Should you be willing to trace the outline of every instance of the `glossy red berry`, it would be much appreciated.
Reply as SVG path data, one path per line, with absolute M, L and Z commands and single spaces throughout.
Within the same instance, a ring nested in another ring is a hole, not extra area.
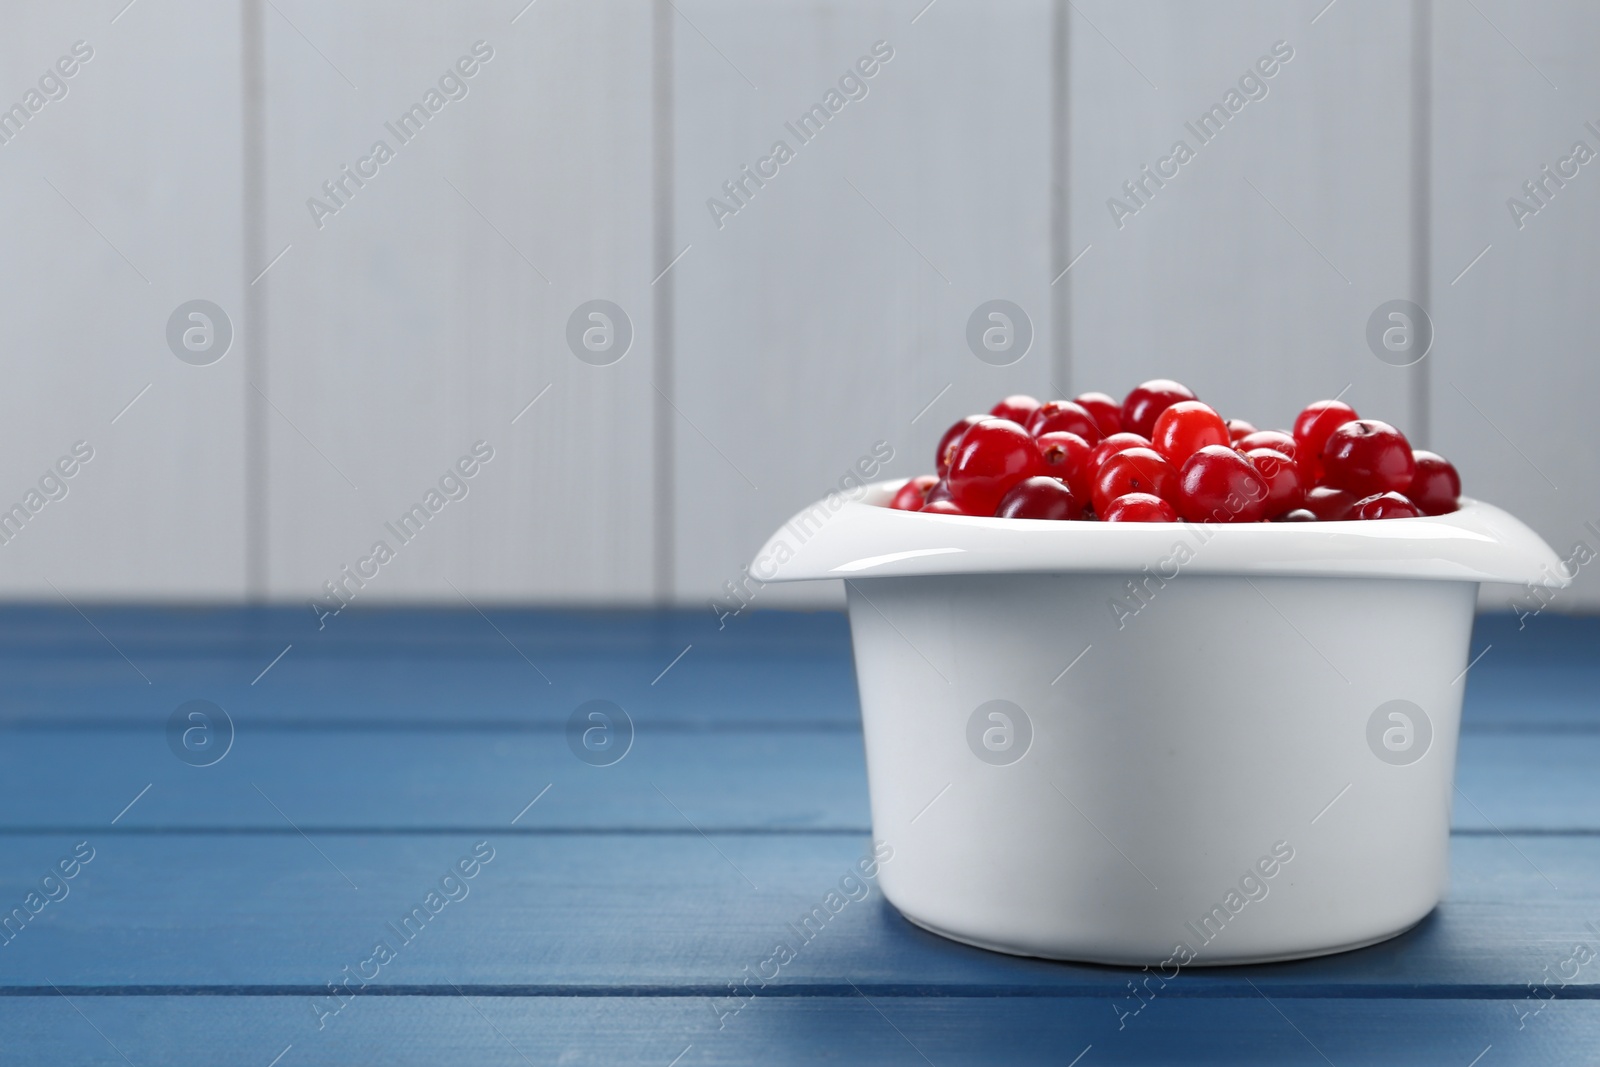
M 1027 427 L 1029 421 L 1041 405 L 1040 401 L 1030 396 L 1018 394 L 1006 397 L 994 406 L 990 412 L 991 416 L 1010 420 Z
M 1247 454 L 1254 449 L 1265 448 L 1287 455 L 1295 461 L 1300 470 L 1300 480 L 1303 488 L 1308 489 L 1316 484 L 1321 475 L 1320 466 L 1309 461 L 1294 437 L 1286 431 L 1266 430 L 1250 434 L 1233 443 L 1235 448 Z
M 1454 466 L 1436 453 L 1411 449 L 1402 432 L 1383 422 L 1361 419 L 1350 405 L 1337 400 L 1313 402 L 1298 414 L 1293 431 L 1261 430 L 1243 419 L 1225 419 L 1178 382 L 1162 379 L 1142 383 L 1121 403 L 1098 391 L 1042 404 L 1021 393 L 1003 398 L 987 416 L 970 415 L 946 430 L 936 452 L 938 472 L 904 481 L 890 497 L 888 507 L 933 514 L 1117 521 L 1280 522 L 1336 521 L 1446 514 L 1459 508 L 1460 478 Z
M 954 452 L 948 474 L 951 497 L 964 512 L 976 515 L 991 515 L 1006 492 L 1020 481 L 1043 473 L 1043 464 L 1032 436 L 1020 426 L 1008 420 L 989 418 L 966 430 Z
M 1169 500 L 1177 490 L 1178 479 L 1176 468 L 1161 454 L 1149 448 L 1135 447 L 1122 450 L 1108 458 L 1101 466 L 1093 481 L 1091 498 L 1096 514 L 1104 515 L 1113 501 L 1119 497 L 1133 493 L 1143 493 Z
M 1438 454 L 1424 450 L 1415 450 L 1413 454 L 1416 470 L 1409 486 L 1404 492 L 1424 515 L 1443 515 L 1457 510 L 1461 486 L 1458 472 L 1450 462 Z
M 1238 449 L 1246 452 L 1258 448 L 1266 448 L 1281 452 L 1293 458 L 1299 459 L 1299 445 L 1295 438 L 1287 432 L 1275 430 L 1257 430 L 1234 442 Z
M 1232 448 L 1224 445 L 1209 445 L 1194 453 L 1183 465 L 1175 504 L 1180 515 L 1188 521 L 1230 523 L 1259 521 L 1262 517 L 1269 490 L 1264 479 L 1249 460 Z
M 1098 443 L 1104 435 L 1093 415 L 1074 401 L 1054 400 L 1045 403 L 1036 411 L 1026 426 L 1035 437 L 1052 432 L 1070 432 L 1078 435 L 1091 444 Z
M 1252 448 L 1265 447 L 1294 455 L 1299 446 L 1291 432 L 1280 430 L 1255 430 L 1236 441 L 1236 446 L 1245 451 Z
M 1258 448 L 1244 453 L 1267 483 L 1268 494 L 1263 513 L 1265 518 L 1271 519 L 1300 507 L 1304 501 L 1305 489 L 1300 468 L 1290 456 L 1272 449 Z
M 1360 498 L 1355 494 L 1345 490 L 1324 486 L 1311 488 L 1306 494 L 1304 508 L 1310 511 L 1320 521 L 1337 521 L 1349 518 L 1352 507 Z
M 1151 437 L 1153 447 L 1178 468 L 1193 454 L 1201 448 L 1210 445 L 1230 445 L 1229 431 L 1225 422 L 1210 406 L 1196 400 L 1175 402 L 1167 408 L 1157 417 Z
M 942 436 L 936 450 L 936 471 L 941 477 L 947 472 L 954 449 L 967 429 L 981 421 L 988 416 L 976 415 L 969 415 L 949 427 Z
M 1136 447 L 1151 448 L 1151 442 L 1147 437 L 1127 432 L 1120 432 L 1110 436 L 1093 446 L 1088 462 L 1088 477 L 1092 480 L 1097 474 L 1101 465 L 1114 454 L 1127 448 Z
M 1400 493 L 1390 491 L 1369 496 L 1357 502 L 1352 509 L 1350 518 L 1361 520 L 1372 520 L 1419 517 L 1422 513 L 1412 501 Z
M 1064 432 L 1052 432 L 1040 436 L 1035 439 L 1046 474 L 1062 481 L 1080 502 L 1087 501 L 1090 496 L 1089 460 L 1092 450 L 1090 445 L 1078 434 Z
M 1103 436 L 1109 436 L 1122 431 L 1121 412 L 1121 404 L 1107 394 L 1100 392 L 1086 392 L 1075 398 L 1076 402 L 1093 416 L 1098 424 Z
M 1352 407 L 1337 400 L 1324 400 L 1314 402 L 1303 409 L 1296 418 L 1293 429 L 1293 435 L 1300 448 L 1297 458 L 1314 478 L 1320 480 L 1321 471 L 1320 458 L 1324 443 L 1332 432 L 1345 422 L 1358 419 L 1358 415 Z
M 1197 399 L 1194 393 L 1179 383 L 1165 379 L 1155 379 L 1141 384 L 1131 391 L 1124 400 L 1122 411 L 1122 426 L 1124 431 L 1135 433 L 1147 438 L 1151 437 L 1156 419 L 1170 405 L 1180 401 Z
M 926 502 L 928 492 L 938 483 L 939 479 L 933 475 L 921 475 L 908 480 L 896 493 L 891 502 L 890 507 L 897 510 L 917 511 L 921 509 Z
M 1072 520 L 1082 518 L 1082 506 L 1066 484 L 1053 477 L 1039 476 L 1025 479 L 1012 487 L 1001 500 L 995 512 L 996 517 L 1051 520 Z
M 1354 492 L 1360 497 L 1408 488 L 1415 473 L 1415 464 L 1411 448 L 1405 437 L 1395 428 L 1378 420 L 1359 419 L 1346 422 L 1328 436 L 1320 456 L 1325 484 Z
M 1129 493 L 1112 500 L 1101 517 L 1108 522 L 1177 522 L 1177 513 L 1169 502 L 1154 495 L 1142 493 Z

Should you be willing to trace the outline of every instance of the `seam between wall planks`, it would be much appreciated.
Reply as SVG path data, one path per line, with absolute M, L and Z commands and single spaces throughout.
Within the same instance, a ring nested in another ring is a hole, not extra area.
M 1056 0 L 1052 7 L 1051 82 L 1052 98 L 1049 110 L 1051 124 L 1050 187 L 1051 197 L 1050 270 L 1055 271 L 1071 262 L 1070 239 L 1070 165 L 1072 156 L 1070 143 L 1069 52 L 1070 43 L 1069 0 Z M 1072 395 L 1071 300 L 1071 279 L 1064 278 L 1050 287 L 1050 311 L 1052 322 L 1051 378 L 1054 390 L 1065 396 Z
M 671 605 L 675 587 L 674 416 L 668 397 L 674 392 L 674 323 L 675 281 L 669 269 L 652 284 L 652 338 L 654 478 L 653 508 L 654 512 L 653 592 L 657 606 Z M 652 6 L 652 83 L 653 173 L 652 179 L 653 263 L 664 265 L 672 261 L 674 234 L 673 16 L 676 11 L 670 0 L 657 0 Z
M 1411 199 L 1410 224 L 1410 280 L 1411 298 L 1431 314 L 1432 298 L 1431 286 L 1432 116 L 1432 26 L 1433 0 L 1411 0 L 1411 157 L 1409 176 Z M 1425 357 L 1410 368 L 1409 416 L 1411 423 L 1411 439 L 1422 447 L 1430 447 L 1432 404 L 1430 358 Z
M 241 207 L 244 295 L 240 329 L 244 367 L 244 484 L 245 512 L 243 553 L 245 601 L 263 604 L 267 594 L 267 477 L 266 400 L 262 393 L 267 387 L 267 279 L 254 275 L 266 262 L 265 239 L 266 122 L 265 105 L 265 48 L 262 0 L 240 0 L 242 163 Z

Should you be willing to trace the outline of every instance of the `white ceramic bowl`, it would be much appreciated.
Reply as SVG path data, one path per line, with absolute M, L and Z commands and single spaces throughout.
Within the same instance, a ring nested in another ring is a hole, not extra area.
M 959 941 L 1015 954 L 1163 968 L 1290 959 L 1361 947 L 1405 931 L 1436 906 L 1446 887 L 1453 771 L 1477 584 L 1482 581 L 1567 585 L 1558 558 L 1538 536 L 1504 511 L 1472 500 L 1450 516 L 1385 521 L 1211 526 L 1019 520 L 896 512 L 885 507 L 900 482 L 876 483 L 856 502 L 835 495 L 801 512 L 768 541 L 750 571 L 760 581 L 845 579 L 863 718 L 874 835 L 894 850 L 879 874 L 886 897 L 912 922 Z

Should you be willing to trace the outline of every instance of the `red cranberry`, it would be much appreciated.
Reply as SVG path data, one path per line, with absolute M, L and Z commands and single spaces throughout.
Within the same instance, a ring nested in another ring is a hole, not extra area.
M 1054 400 L 1041 405 L 1026 425 L 1030 433 L 1036 436 L 1052 432 L 1068 432 L 1077 434 L 1091 444 L 1097 443 L 1104 437 L 1093 415 L 1075 402 L 1063 400 Z
M 896 493 L 890 505 L 892 509 L 912 511 L 920 510 L 925 503 L 928 493 L 940 481 L 935 475 L 921 475 L 908 480 Z
M 1308 457 L 1301 449 L 1295 438 L 1288 432 L 1275 430 L 1253 432 L 1233 444 L 1237 449 L 1246 453 L 1259 448 L 1266 448 L 1283 454 L 1295 461 L 1300 470 L 1300 480 L 1303 488 L 1308 488 L 1315 484 L 1321 475 L 1320 466 L 1309 461 Z
M 1028 478 L 1014 485 L 1001 500 L 995 512 L 996 517 L 1053 520 L 1073 520 L 1081 517 L 1082 509 L 1076 497 L 1064 483 L 1053 477 L 1039 476 Z
M 1349 518 L 1351 509 L 1360 498 L 1351 492 L 1326 486 L 1318 486 L 1306 492 L 1305 509 L 1311 511 L 1319 521 L 1337 521 Z
M 1030 419 L 1041 405 L 1040 401 L 1030 396 L 1018 394 L 1006 397 L 991 409 L 990 415 L 996 417 L 1010 420 L 1026 427 Z
M 1144 493 L 1129 493 L 1116 498 L 1109 503 L 1103 516 L 1105 522 L 1177 522 L 1177 514 L 1169 502 L 1159 497 Z
M 1270 519 L 1299 508 L 1304 500 L 1305 491 L 1300 468 L 1290 456 L 1272 449 L 1256 448 L 1244 453 L 1266 481 L 1268 494 L 1263 515 Z
M 1389 424 L 1376 420 L 1361 419 L 1346 422 L 1329 435 L 1321 453 L 1325 484 L 1355 492 L 1360 497 L 1408 488 L 1415 473 L 1415 464 L 1410 446 L 1405 437 Z
M 1089 458 L 1092 450 L 1089 444 L 1077 434 L 1065 432 L 1052 432 L 1041 435 L 1034 440 L 1043 462 L 1045 473 L 1064 482 L 1079 501 L 1087 501 L 1090 496 Z
M 1186 387 L 1177 382 L 1165 379 L 1155 379 L 1141 384 L 1131 391 L 1124 400 L 1122 411 L 1122 430 L 1150 438 L 1156 419 L 1170 405 L 1180 401 L 1197 399 L 1196 395 Z
M 936 472 L 942 476 L 947 472 L 954 449 L 967 429 L 981 421 L 988 416 L 976 415 L 969 415 L 949 427 L 942 436 L 936 450 Z
M 1103 436 L 1109 436 L 1122 431 L 1121 412 L 1121 405 L 1109 395 L 1101 392 L 1086 392 L 1075 398 L 1076 402 L 1093 416 L 1098 424 Z
M 954 452 L 948 475 L 952 499 L 965 512 L 976 515 L 990 515 L 1008 490 L 1021 481 L 1043 473 L 1043 465 L 1034 440 L 1022 427 L 1008 420 L 989 418 L 966 430 Z
M 1191 522 L 1211 521 L 1223 523 L 1252 522 L 1261 520 L 1269 491 L 1266 482 L 1249 460 L 1232 448 L 1224 445 L 1208 445 L 1195 452 L 1183 465 L 1175 502 L 1180 516 Z
M 1287 432 L 1275 430 L 1258 431 L 1253 432 L 1234 442 L 1236 448 L 1245 452 L 1259 448 L 1268 448 L 1282 453 L 1296 459 L 1299 459 L 1299 445 L 1295 438 Z
M 1369 496 L 1357 502 L 1352 509 L 1350 518 L 1362 520 L 1374 520 L 1418 517 L 1422 514 L 1419 508 L 1409 499 L 1399 493 L 1390 491 Z
M 1301 411 L 1294 422 L 1293 435 L 1300 447 L 1297 457 L 1314 480 L 1321 480 L 1320 458 L 1325 441 L 1332 432 L 1345 422 L 1358 419 L 1358 415 L 1352 407 L 1337 400 L 1324 400 L 1314 402 Z
M 921 513 L 928 514 L 961 515 L 967 514 L 951 500 L 944 499 L 930 501 L 921 509 Z
M 1088 462 L 1088 474 L 1091 481 L 1096 476 L 1101 465 L 1113 455 L 1126 448 L 1135 447 L 1152 448 L 1150 439 L 1143 436 L 1126 432 L 1119 432 L 1108 437 L 1093 447 Z
M 1176 402 L 1166 408 L 1157 418 L 1151 436 L 1153 447 L 1179 468 L 1193 453 L 1208 445 L 1230 445 L 1229 431 L 1225 422 L 1210 406 L 1196 400 Z
M 1457 510 L 1460 491 L 1460 476 L 1450 462 L 1438 454 L 1424 450 L 1415 450 L 1413 454 L 1416 470 L 1409 486 L 1404 492 L 1424 515 L 1443 515 Z
M 1273 520 L 1277 522 L 1296 522 L 1319 521 L 1316 513 L 1304 508 L 1297 508 L 1286 513 Z
M 1225 421 L 1229 433 L 1230 443 L 1236 444 L 1245 437 L 1258 431 L 1254 425 L 1242 419 L 1233 418 Z
M 1104 515 L 1113 501 L 1119 497 L 1133 493 L 1142 493 L 1168 499 L 1176 492 L 1178 480 L 1176 470 L 1160 453 L 1148 448 L 1135 447 L 1122 450 L 1110 457 L 1102 464 L 1093 480 L 1092 501 L 1097 514 Z

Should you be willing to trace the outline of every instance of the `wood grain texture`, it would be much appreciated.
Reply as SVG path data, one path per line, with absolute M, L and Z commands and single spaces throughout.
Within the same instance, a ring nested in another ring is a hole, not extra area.
M 178 650 L 167 640 L 134 637 L 139 618 L 91 609 L 92 621 L 75 616 L 60 621 L 76 633 L 81 650 L 70 654 L 13 651 L 14 684 L 0 712 L 0 721 L 19 728 L 159 724 L 182 701 L 204 698 L 220 704 L 242 728 L 420 725 L 441 728 L 547 728 L 565 723 L 578 704 L 597 699 L 616 701 L 638 724 L 707 729 L 730 723 L 807 723 L 829 728 L 852 728 L 860 718 L 842 616 L 761 615 L 718 631 L 709 612 L 659 618 L 643 614 L 608 627 L 606 616 L 562 622 L 553 614 L 446 612 L 428 621 L 427 613 L 408 613 L 409 623 L 396 627 L 382 612 L 343 618 L 319 633 L 300 612 L 289 613 L 294 623 L 253 632 L 261 616 L 248 612 L 231 618 L 242 625 L 225 645 Z
M 1600 986 L 1586 968 L 1554 995 L 1529 986 L 1600 937 L 1591 927 L 1600 874 L 1593 763 L 1592 619 L 1480 620 L 1469 692 L 1508 675 L 1462 743 L 1451 890 L 1445 904 L 1410 933 L 1367 950 L 1292 964 L 1184 972 L 1141 1008 L 1127 988 L 1136 972 L 1014 958 L 960 946 L 911 927 L 875 890 L 834 915 L 754 1001 L 724 1000 L 733 983 L 834 886 L 870 844 L 853 693 L 846 714 L 826 704 L 827 686 L 851 691 L 844 619 L 834 614 L 758 614 L 718 632 L 702 613 L 353 611 L 254 686 L 233 751 L 211 768 L 184 767 L 165 746 L 161 700 L 260 661 L 255 651 L 309 635 L 299 610 L 157 611 L 93 607 L 90 621 L 62 608 L 0 611 L 0 666 L 8 708 L 25 698 L 84 717 L 14 721 L 0 736 L 0 906 L 15 906 L 79 840 L 95 850 L 66 893 L 0 942 L 0 1041 L 27 1062 L 348 1062 L 354 1058 L 584 1063 L 909 1062 L 1241 1062 L 1569 1062 L 1592 1045 Z M 562 708 L 515 701 L 503 661 L 507 639 L 581 678 L 614 678 L 693 638 L 699 682 L 642 715 L 634 749 L 614 767 L 584 767 L 564 748 Z M 495 853 L 359 996 L 332 1016 L 326 989 L 481 840 Z M 96 676 L 129 667 L 113 644 L 152 673 L 154 685 Z M 1568 689 L 1522 714 L 1516 685 Z
M 620 704 L 641 728 L 701 729 L 810 726 L 854 730 L 860 717 L 846 620 L 838 613 L 753 612 L 718 627 L 710 612 L 625 613 L 619 612 L 353 610 L 319 630 L 305 609 L 159 610 L 89 606 L 84 617 L 68 609 L 11 609 L 0 613 L 0 669 L 10 681 L 0 706 L 0 724 L 15 730 L 156 729 L 182 701 L 201 698 L 221 704 L 243 730 L 393 728 L 547 730 L 560 726 L 583 701 L 606 698 Z M 1518 626 L 1513 616 L 1479 617 L 1464 698 L 1463 731 L 1593 733 L 1599 669 L 1588 652 L 1600 638 L 1600 621 L 1547 615 Z
M 6 324 L 6 386 L 0 404 L 0 511 L 19 503 L 36 511 L 19 532 L 13 518 L 0 551 L 0 597 L 40 600 L 130 598 L 232 599 L 243 594 L 243 476 L 242 227 L 240 24 L 237 5 L 184 0 L 119 11 L 121 4 L 23 6 L 7 10 L 0 48 L 5 108 L 32 91 L 43 106 L 0 145 L 0 195 L 7 207 L 5 250 L 0 256 L 0 316 Z M 167 320 L 179 305 L 199 297 L 220 305 L 233 324 L 234 343 L 222 361 L 203 367 L 181 362 L 167 346 Z M 81 440 L 94 457 L 63 482 L 66 493 L 41 506 L 40 481 Z M 45 103 L 38 82 L 47 75 L 56 79 L 48 91 L 65 94 Z M 54 66 L 65 55 L 74 74 L 62 80 Z M 70 57 L 76 43 L 90 57 L 80 63 Z
M 710 612 L 631 613 L 613 612 L 353 610 L 320 630 L 304 609 L 158 610 L 90 606 L 83 617 L 68 609 L 12 609 L 0 613 L 0 667 L 10 681 L 0 708 L 0 723 L 15 730 L 157 729 L 180 702 L 201 698 L 220 703 L 242 730 L 416 729 L 555 730 L 587 699 L 618 702 L 641 729 L 857 728 L 859 713 L 846 620 L 837 613 L 754 612 L 718 628 Z M 1547 615 L 1519 626 L 1512 615 L 1479 618 L 1464 699 L 1463 730 L 1503 735 L 1527 732 L 1594 733 L 1598 668 L 1587 653 L 1600 638 L 1600 621 Z
M 588 766 L 575 757 L 559 727 L 537 731 L 307 732 L 238 735 L 226 757 L 210 767 L 192 768 L 175 758 L 159 728 L 66 738 L 56 733 L 15 736 L 0 750 L 0 828 L 101 828 L 149 782 L 151 788 L 116 825 L 130 834 L 207 828 L 292 834 L 290 823 L 308 830 L 344 829 L 390 833 L 459 828 L 498 832 L 545 832 L 642 830 L 673 833 L 818 831 L 865 834 L 870 826 L 860 732 L 809 728 L 755 731 L 669 731 L 641 728 L 622 760 L 610 766 Z M 54 754 L 72 750 L 74 768 L 65 782 Z M 1477 797 L 1487 805 L 1501 796 Z M 1550 788 L 1572 779 L 1562 774 Z
M 1600 1007 L 1591 1001 L 1554 1001 L 1517 1029 L 1518 1015 L 1537 1006 L 1515 1000 L 1266 999 L 1259 996 L 1156 1000 L 1120 1030 L 1107 997 L 965 999 L 864 996 L 846 995 L 809 999 L 764 998 L 746 1008 L 720 1029 L 701 998 L 527 998 L 450 995 L 424 998 L 370 997 L 356 1002 L 318 1032 L 304 997 L 80 997 L 31 1000 L 0 1026 L 19 1059 L 124 1066 L 123 1053 L 134 1063 L 208 1063 L 237 1058 L 264 1065 L 289 1046 L 283 1064 L 344 1064 L 370 1058 L 399 1065 L 465 1060 L 488 1067 L 526 1067 L 527 1063 L 608 1064 L 662 1067 L 678 1055 L 682 1065 L 818 1062 L 900 1065 L 986 1065 L 999 1062 L 1060 1067 L 1086 1051 L 1079 1063 L 1302 1064 L 1466 1064 L 1485 1051 L 1503 1065 L 1578 1062 L 1591 1047 Z
M 1050 5 L 1037 0 L 996 6 L 949 0 L 918 14 L 921 3 L 851 4 L 782 0 L 758 4 L 684 2 L 675 34 L 675 218 L 681 244 L 694 246 L 676 270 L 676 531 L 675 597 L 687 605 L 722 598 L 770 534 L 802 507 L 834 489 L 882 441 L 894 454 L 876 477 L 906 476 L 931 469 L 934 446 L 948 424 L 1010 392 L 1052 394 L 1049 238 Z M 1032 322 L 1033 347 L 1008 367 L 982 363 L 967 346 L 967 321 L 980 303 L 999 298 L 1019 304 Z M 789 129 L 881 41 L 894 56 L 860 83 L 866 96 L 847 103 L 806 141 Z M 722 187 L 772 152 L 781 139 L 795 154 L 731 216 L 715 218 L 708 202 L 733 203 Z M 758 589 L 757 605 L 843 603 L 837 582 Z
M 0 829 L 62 834 L 101 826 L 148 784 L 151 788 L 117 824 L 121 832 L 136 834 L 200 829 L 292 833 L 286 818 L 305 830 L 390 833 L 474 827 L 487 832 L 516 821 L 518 832 L 621 831 L 695 832 L 869 832 L 866 779 L 859 729 L 814 723 L 726 723 L 716 728 L 675 728 L 645 719 L 621 762 L 601 768 L 576 760 L 558 722 L 531 729 L 320 730 L 313 721 L 275 731 L 262 719 L 242 727 L 224 759 L 209 768 L 189 767 L 172 756 L 160 720 L 116 730 L 14 733 L 0 752 Z M 1453 816 L 1457 829 L 1479 834 L 1559 831 L 1600 833 L 1599 735 L 1518 731 L 1514 733 L 1468 733 L 1461 739 Z M 59 763 L 62 752 L 71 753 L 70 771 Z
M 1590 295 L 1599 260 L 1591 236 L 1600 220 L 1593 165 L 1577 167 L 1576 177 L 1545 179 L 1541 168 L 1556 168 L 1578 140 L 1600 153 L 1600 137 L 1584 124 L 1600 120 L 1592 105 L 1600 85 L 1589 45 L 1600 30 L 1600 14 L 1591 5 L 1561 4 L 1531 9 L 1487 1 L 1474 7 L 1440 4 L 1435 17 L 1434 259 L 1433 310 L 1438 336 L 1433 393 L 1438 445 L 1459 464 L 1465 485 L 1528 521 L 1565 558 L 1580 541 L 1600 553 L 1600 502 L 1600 460 L 1585 399 L 1600 387 L 1600 372 L 1592 359 L 1572 357 L 1587 347 Z M 1575 586 L 1544 600 L 1552 611 L 1594 610 L 1600 603 L 1600 586 L 1588 566 L 1580 568 Z M 1539 611 L 1543 604 L 1522 589 L 1487 590 L 1484 602 L 1496 610 Z M 1522 185 L 1544 179 L 1544 196 L 1533 200 Z M 1514 198 L 1537 213 L 1515 216 L 1509 202 Z
M 212 986 L 317 989 L 363 953 L 482 839 L 495 851 L 464 897 L 432 918 L 382 984 L 526 987 L 673 989 L 688 995 L 713 996 L 833 889 L 870 847 L 866 835 L 552 835 L 540 837 L 454 834 L 271 836 L 205 833 L 138 837 L 84 834 L 56 838 L 0 833 L 0 899 L 17 902 L 76 840 L 88 840 L 96 852 L 62 901 L 48 907 L 5 946 L 6 987 L 135 986 L 172 990 Z M 1453 842 L 1451 887 L 1446 903 L 1413 930 L 1370 949 L 1296 963 L 1200 971 L 1193 980 L 1217 996 L 1294 987 L 1309 995 L 1407 995 L 1520 997 L 1545 965 L 1556 966 L 1577 940 L 1595 947 L 1593 903 L 1600 886 L 1600 837 L 1580 836 L 1459 837 Z M 1125 970 L 1016 958 L 951 944 L 908 923 L 876 892 L 846 906 L 798 950 L 782 981 L 807 985 L 972 996 L 1028 992 L 1112 995 L 1125 991 Z M 1584 967 L 1570 987 L 1594 989 L 1599 980 Z
M 318 5 L 285 1 L 267 12 L 267 244 L 291 249 L 267 277 L 272 356 L 269 374 L 268 589 L 272 598 L 302 603 L 384 541 L 397 555 L 352 593 L 361 600 L 642 602 L 651 594 L 651 280 L 651 73 L 649 8 L 639 3 L 513 5 L 433 5 L 400 19 L 381 5 Z M 593 367 L 569 351 L 566 325 L 578 306 L 596 298 L 620 304 L 633 328 L 632 346 L 619 363 Z M 459 501 L 443 504 L 414 541 L 389 531 L 481 439 L 495 450 Z M 380 139 L 395 153 L 361 187 L 346 182 L 344 205 L 329 217 L 307 206 L 346 165 L 358 168 Z M 422 130 L 402 138 L 389 129 L 432 89 L 441 103 Z M 439 88 L 463 55 L 476 73 Z

